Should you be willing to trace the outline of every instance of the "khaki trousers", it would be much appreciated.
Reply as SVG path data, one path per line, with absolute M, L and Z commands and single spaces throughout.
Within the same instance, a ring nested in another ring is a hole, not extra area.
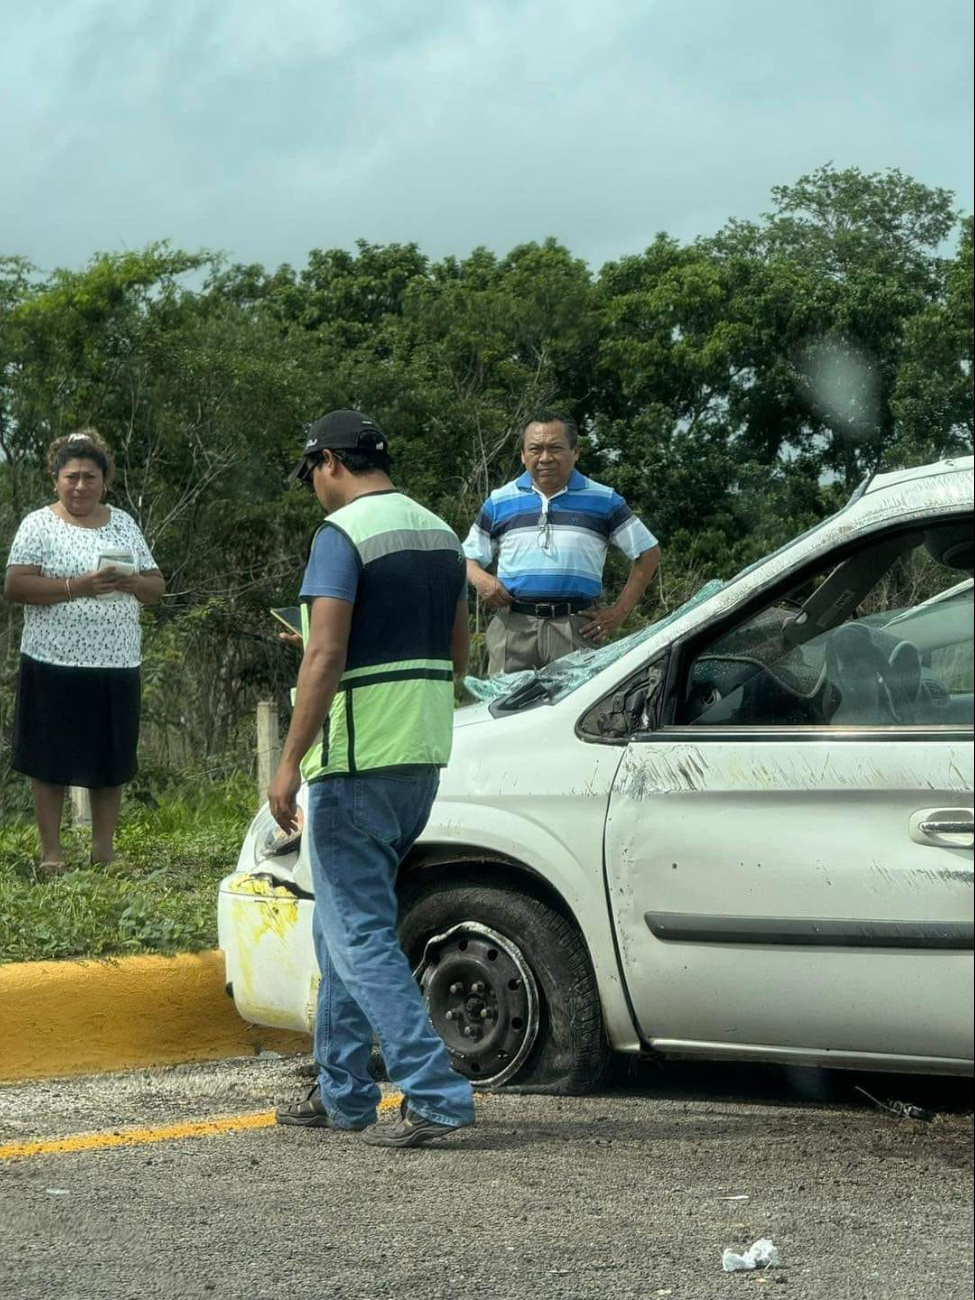
M 576 649 L 594 646 L 593 642 L 582 636 L 582 630 L 589 620 L 577 614 L 556 618 L 545 618 L 504 610 L 500 611 L 493 617 L 486 630 L 485 640 L 489 655 L 488 676 L 543 667 Z

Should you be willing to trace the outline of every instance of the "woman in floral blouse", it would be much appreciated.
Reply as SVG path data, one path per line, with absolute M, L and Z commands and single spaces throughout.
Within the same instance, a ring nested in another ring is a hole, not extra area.
M 135 775 L 140 712 L 141 606 L 159 602 L 166 586 L 137 523 L 126 512 L 103 503 L 115 469 L 108 447 L 94 430 L 88 429 L 54 440 L 47 456 L 57 500 L 23 518 L 9 553 L 4 592 L 8 599 L 25 605 L 12 766 L 31 779 L 35 813 L 40 834 L 42 873 L 51 875 L 64 869 L 59 830 L 66 786 L 89 788 L 92 814 L 92 862 L 111 862 L 123 785 Z

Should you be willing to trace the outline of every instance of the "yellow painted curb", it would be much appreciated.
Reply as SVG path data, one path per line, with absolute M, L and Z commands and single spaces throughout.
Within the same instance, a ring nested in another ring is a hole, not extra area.
M 93 961 L 36 962 L 0 965 L 0 1081 L 84 1074 L 247 1055 L 266 1049 L 283 1053 L 308 1051 L 310 1039 L 306 1035 L 245 1024 L 225 992 L 224 956 L 219 950 L 171 957 L 145 956 Z

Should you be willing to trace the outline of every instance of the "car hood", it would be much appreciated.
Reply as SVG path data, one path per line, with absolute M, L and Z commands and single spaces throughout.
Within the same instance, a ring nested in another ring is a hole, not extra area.
M 493 720 L 488 703 L 478 703 L 459 708 L 454 712 L 453 726 L 455 731 L 472 725 Z

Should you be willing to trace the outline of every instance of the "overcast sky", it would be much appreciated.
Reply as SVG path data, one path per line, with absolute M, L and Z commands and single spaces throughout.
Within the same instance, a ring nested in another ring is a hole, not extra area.
M 225 249 L 235 260 L 302 263 L 310 247 L 350 246 L 359 237 L 378 242 L 415 240 L 429 254 L 464 253 L 481 243 L 503 253 L 518 242 L 554 235 L 593 264 L 645 247 L 659 229 L 683 237 L 712 232 L 730 216 L 754 216 L 767 208 L 770 186 L 790 182 L 825 161 L 874 171 L 893 165 L 927 183 L 952 188 L 966 211 L 973 209 L 972 16 L 968 0 L 375 0 L 5 0 L 0 41 L 0 253 L 24 254 L 44 269 L 82 263 L 92 254 L 168 237 L 179 247 Z

